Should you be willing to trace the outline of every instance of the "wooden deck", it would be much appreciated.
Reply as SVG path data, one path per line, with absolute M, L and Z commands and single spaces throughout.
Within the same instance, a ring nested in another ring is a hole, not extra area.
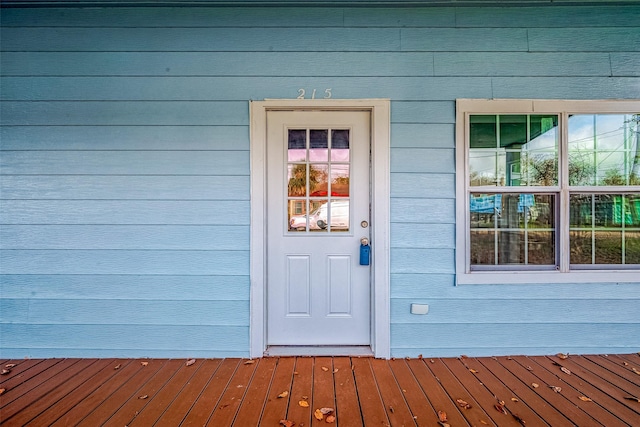
M 299 426 L 463 426 L 640 426 L 640 354 L 557 357 L 425 358 L 383 360 L 364 357 L 270 357 L 255 360 L 237 359 L 175 360 L 85 359 L 2 360 L 2 369 L 7 371 L 0 378 L 0 423 L 4 426 L 204 426 L 281 426 L 285 419 Z

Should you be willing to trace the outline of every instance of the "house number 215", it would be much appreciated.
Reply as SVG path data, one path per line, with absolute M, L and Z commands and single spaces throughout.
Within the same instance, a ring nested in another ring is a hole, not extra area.
M 306 91 L 305 89 L 301 88 L 299 89 L 298 90 L 298 94 L 297 99 L 305 99 Z M 328 88 L 324 90 L 324 94 L 323 99 L 328 99 L 332 97 L 331 88 Z M 311 99 L 316 99 L 316 89 L 313 89 L 311 93 Z

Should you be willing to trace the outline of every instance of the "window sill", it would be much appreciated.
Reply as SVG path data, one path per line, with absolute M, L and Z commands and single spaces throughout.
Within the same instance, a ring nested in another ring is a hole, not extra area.
M 551 284 L 572 283 L 636 283 L 640 284 L 640 271 L 636 270 L 575 270 L 570 272 L 546 271 L 476 271 L 469 273 L 460 273 L 456 274 L 456 285 L 479 284 L 542 284 L 547 283 Z

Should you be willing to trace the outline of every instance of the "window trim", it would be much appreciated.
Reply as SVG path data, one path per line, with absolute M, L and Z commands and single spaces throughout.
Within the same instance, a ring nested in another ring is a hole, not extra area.
M 607 269 L 569 270 L 569 255 L 561 256 L 558 267 L 555 271 L 543 270 L 471 270 L 469 260 L 470 235 L 469 231 L 470 217 L 467 198 L 469 177 L 468 158 L 469 136 L 467 130 L 468 115 L 479 114 L 559 114 L 560 124 L 565 123 L 569 114 L 586 114 L 627 113 L 640 111 L 640 100 L 540 100 L 482 99 L 456 99 L 456 252 L 455 267 L 456 285 L 467 284 L 533 284 L 550 283 L 639 283 L 640 269 Z M 562 174 L 558 196 L 559 209 L 558 224 L 569 224 L 569 191 L 567 174 Z M 569 254 L 569 227 L 559 226 L 559 254 Z M 559 154 L 562 168 L 568 167 L 568 157 L 563 153 L 564 147 L 560 142 Z M 561 124 L 560 141 L 566 141 L 568 137 L 568 128 Z M 588 191 L 601 192 L 603 187 L 582 187 Z M 640 191 L 640 186 L 628 186 L 631 193 Z M 527 187 L 527 191 L 534 191 L 537 187 Z M 495 189 L 502 190 L 502 186 Z

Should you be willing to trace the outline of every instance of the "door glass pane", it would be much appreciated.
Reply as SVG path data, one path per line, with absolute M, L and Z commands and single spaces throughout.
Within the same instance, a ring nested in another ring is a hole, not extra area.
M 309 158 L 311 162 L 318 161 L 328 161 L 328 132 L 325 128 L 325 130 L 310 130 L 310 145 Z
M 288 196 L 292 197 L 297 196 L 306 196 L 307 192 L 307 171 L 306 173 L 307 165 L 305 164 L 288 164 Z
M 310 197 L 325 197 L 328 195 L 329 187 L 329 164 L 309 164 L 309 181 Z
M 331 161 L 349 162 L 349 130 L 332 130 L 331 157 Z
M 288 191 L 287 207 L 288 211 L 288 229 L 293 232 L 340 232 L 349 230 L 350 208 L 350 129 L 293 129 L 288 131 L 288 151 L 287 155 Z
M 349 197 L 349 187 L 350 183 L 349 170 L 349 164 L 333 164 L 331 170 L 331 193 L 332 197 Z
M 297 161 L 306 161 L 306 130 L 302 129 L 303 130 L 288 130 L 288 161 L 292 162 Z

